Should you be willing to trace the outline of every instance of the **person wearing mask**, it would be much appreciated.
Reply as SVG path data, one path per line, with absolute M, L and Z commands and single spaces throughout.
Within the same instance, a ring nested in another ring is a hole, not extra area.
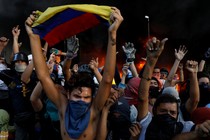
M 179 122 L 177 121 L 179 112 L 179 106 L 178 101 L 173 95 L 167 94 L 163 94 L 158 97 L 153 107 L 153 117 L 151 114 L 148 110 L 148 106 L 149 98 L 148 100 L 149 93 L 148 95 L 150 85 L 150 81 L 152 76 L 153 70 L 158 59 L 164 48 L 165 42 L 167 41 L 167 37 L 161 41 L 157 40 L 156 38 L 152 38 L 146 43 L 147 61 L 145 65 L 145 69 L 144 69 L 139 87 L 138 94 L 139 99 L 138 114 L 138 119 L 142 128 L 141 134 L 140 135 L 139 140 L 154 140 L 158 139 L 165 140 L 170 140 L 175 137 L 182 133 L 190 132 L 192 131 L 194 132 L 190 134 L 195 134 L 196 137 L 207 136 L 206 134 L 209 133 L 210 127 L 210 121 L 205 121 L 207 122 L 195 126 L 193 122 L 189 121 L 185 122 Z M 203 132 L 203 135 L 199 135 L 201 134 L 198 132 Z M 195 65 L 190 65 L 191 67 Z
M 61 135 L 63 140 L 80 139 L 85 139 L 89 140 L 94 139 L 96 135 L 96 131 L 100 118 L 100 114 L 103 107 L 105 103 L 109 96 L 114 76 L 116 61 L 116 43 L 117 31 L 123 19 L 118 8 L 112 7 L 112 11 L 110 15 L 110 20 L 112 24 L 109 26 L 108 33 L 108 43 L 106 59 L 104 67 L 104 72 L 103 77 L 98 89 L 95 97 L 93 99 L 92 96 L 95 88 L 93 84 L 94 84 L 93 77 L 89 71 L 91 71 L 89 67 L 85 66 L 78 70 L 77 74 L 70 77 L 69 81 L 66 81 L 66 87 L 65 87 L 67 91 L 66 96 L 62 96 L 57 90 L 51 78 L 50 77 L 49 72 L 44 59 L 41 52 L 41 48 L 40 37 L 33 33 L 31 26 L 35 20 L 35 16 L 32 14 L 28 17 L 25 23 L 26 30 L 30 39 L 32 54 L 34 57 L 35 70 L 45 92 L 48 97 L 56 106 L 58 110 L 59 114 L 60 121 Z
M 23 52 L 19 52 L 15 54 L 14 55 L 12 62 L 12 66 L 11 70 L 4 70 L 0 72 L 0 77 L 8 87 L 10 104 L 11 106 L 11 112 L 9 112 L 11 119 L 14 123 L 16 130 L 15 134 L 16 140 L 26 140 L 31 139 L 33 140 L 34 136 L 34 130 L 35 114 L 33 110 L 32 106 L 30 102 L 30 96 L 36 84 L 36 77 L 35 73 L 31 72 L 33 71 L 33 64 L 32 62 L 29 66 L 28 63 L 28 59 L 27 55 Z M 27 67 L 31 70 L 29 70 L 25 71 Z

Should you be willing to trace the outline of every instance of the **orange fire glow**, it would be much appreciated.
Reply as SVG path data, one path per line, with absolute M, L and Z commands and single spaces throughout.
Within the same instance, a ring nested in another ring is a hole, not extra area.
M 137 69 L 138 71 L 142 69 L 145 64 L 145 61 L 141 61 L 136 65 L 137 67 Z

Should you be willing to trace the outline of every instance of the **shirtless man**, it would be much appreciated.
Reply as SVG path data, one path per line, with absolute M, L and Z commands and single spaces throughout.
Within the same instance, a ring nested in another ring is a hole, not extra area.
M 93 88 L 87 84 L 88 86 L 85 85 L 86 81 L 82 81 L 84 85 L 80 85 L 75 87 L 69 87 L 68 94 L 67 92 L 67 97 L 59 93 L 51 79 L 49 73 L 46 63 L 42 54 L 40 39 L 38 35 L 34 34 L 31 27 L 35 19 L 34 14 L 31 14 L 27 19 L 25 23 L 26 30 L 30 39 L 32 55 L 33 55 L 35 68 L 37 75 L 49 99 L 54 102 L 58 109 L 59 113 L 61 127 L 61 131 L 62 139 L 65 140 L 77 139 L 80 140 L 84 139 L 87 140 L 94 140 L 97 130 L 97 125 L 100 117 L 100 113 L 106 101 L 109 96 L 113 78 L 114 76 L 116 60 L 116 42 L 117 30 L 123 20 L 123 18 L 120 13 L 118 9 L 112 6 L 112 11 L 110 16 L 111 24 L 108 30 L 108 43 L 106 59 L 104 69 L 104 74 L 95 98 L 92 97 Z M 75 109 L 79 103 L 81 109 L 85 108 L 83 114 L 81 112 Z M 80 114 L 81 116 L 79 118 L 76 114 Z M 77 127 L 74 125 L 78 121 Z M 74 106 L 76 103 L 76 107 L 72 107 Z M 79 78 L 75 80 L 80 80 Z M 65 113 L 69 111 L 70 113 Z

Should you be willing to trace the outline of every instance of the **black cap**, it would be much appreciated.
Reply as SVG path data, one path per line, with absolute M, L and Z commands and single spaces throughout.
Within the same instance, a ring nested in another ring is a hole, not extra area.
M 89 66 L 88 64 L 81 64 L 83 65 L 79 66 L 78 71 L 79 73 L 83 73 L 83 72 L 91 74 L 93 77 L 94 74 L 92 70 Z
M 12 62 L 13 64 L 17 61 L 23 61 L 27 63 L 28 65 L 28 59 L 27 55 L 23 52 L 19 52 L 15 54 L 14 55 Z

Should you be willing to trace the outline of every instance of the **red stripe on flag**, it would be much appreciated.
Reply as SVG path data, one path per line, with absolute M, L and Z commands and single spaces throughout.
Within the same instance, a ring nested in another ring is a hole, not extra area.
M 101 22 L 97 19 L 96 15 L 90 13 L 86 13 L 78 17 L 72 19 L 58 26 L 57 26 L 48 33 L 44 38 L 44 40 L 48 42 L 49 46 L 52 46 L 60 42 L 61 41 L 65 40 L 67 38 L 77 34 L 86 30 L 99 24 Z

